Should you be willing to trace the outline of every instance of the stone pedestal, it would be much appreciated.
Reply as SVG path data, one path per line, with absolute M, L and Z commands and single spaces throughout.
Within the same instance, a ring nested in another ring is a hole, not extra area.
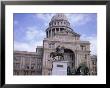
M 67 69 L 68 61 L 55 61 L 53 62 L 52 75 L 67 75 Z

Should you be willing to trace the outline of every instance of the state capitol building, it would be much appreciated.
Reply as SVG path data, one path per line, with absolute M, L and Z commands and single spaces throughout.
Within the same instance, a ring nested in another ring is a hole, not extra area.
M 57 13 L 59 14 L 56 14 L 52 17 L 48 27 L 46 30 L 46 38 L 44 38 L 43 42 L 43 46 L 37 46 L 36 51 L 37 52 L 19 51 L 14 51 L 13 72 L 14 75 L 97 75 L 97 56 L 93 55 L 90 54 L 90 42 L 88 41 L 84 41 L 80 40 L 80 34 L 76 33 L 71 27 L 70 23 L 66 16 L 62 13 Z

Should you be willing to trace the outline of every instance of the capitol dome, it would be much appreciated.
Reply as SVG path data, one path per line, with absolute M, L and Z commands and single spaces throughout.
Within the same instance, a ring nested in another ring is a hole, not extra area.
M 52 37 L 58 34 L 63 34 L 68 32 L 66 31 L 71 31 L 72 33 L 73 29 L 71 27 L 69 22 L 65 14 L 61 13 L 58 13 L 54 15 L 49 23 L 49 26 L 46 30 L 47 39 L 48 37 Z
M 62 13 L 57 13 L 59 14 L 54 15 L 51 20 L 51 21 L 60 20 L 68 20 L 66 16 Z

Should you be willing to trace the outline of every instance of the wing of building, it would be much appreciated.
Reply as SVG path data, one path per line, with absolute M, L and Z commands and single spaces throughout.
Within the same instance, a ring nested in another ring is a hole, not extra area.
M 13 66 L 13 71 L 14 69 L 13 74 L 16 75 L 41 75 L 42 73 L 42 55 L 43 55 L 42 51 L 43 51 L 41 47 L 38 48 L 39 52 L 38 53 L 34 52 L 20 51 L 14 51 L 14 55 Z
M 30 52 L 14 51 L 14 74 L 28 74 L 33 75 L 31 74 L 38 75 L 40 74 L 45 75 L 52 75 L 52 68 L 53 64 L 52 60 L 53 58 L 49 55 L 53 52 L 56 52 L 56 48 L 59 46 L 64 48 L 63 57 L 64 55 L 63 61 L 68 61 L 68 65 L 70 68 L 71 73 L 75 74 L 74 73 L 76 70 L 77 69 L 82 66 L 82 64 L 88 68 L 89 70 L 89 74 L 95 74 L 97 73 L 96 70 L 93 70 L 93 66 L 95 68 L 92 63 L 93 63 L 93 60 L 95 64 L 96 60 L 97 59 L 91 59 L 90 50 L 90 42 L 88 41 L 84 41 L 80 40 L 80 34 L 76 33 L 71 27 L 70 23 L 68 19 L 64 14 L 60 13 L 58 13 L 53 16 L 49 24 L 49 26 L 46 30 L 46 38 L 44 38 L 43 42 L 43 46 L 41 47 L 36 48 L 36 52 Z M 96 63 L 95 66 L 97 67 Z M 17 69 L 19 68 L 20 70 Z M 19 61 L 16 61 L 17 60 Z

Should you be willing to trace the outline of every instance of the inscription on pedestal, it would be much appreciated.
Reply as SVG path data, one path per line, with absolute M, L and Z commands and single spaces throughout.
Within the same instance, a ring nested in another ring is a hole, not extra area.
M 54 62 L 53 62 L 52 75 L 67 75 L 67 61 L 56 61 Z

